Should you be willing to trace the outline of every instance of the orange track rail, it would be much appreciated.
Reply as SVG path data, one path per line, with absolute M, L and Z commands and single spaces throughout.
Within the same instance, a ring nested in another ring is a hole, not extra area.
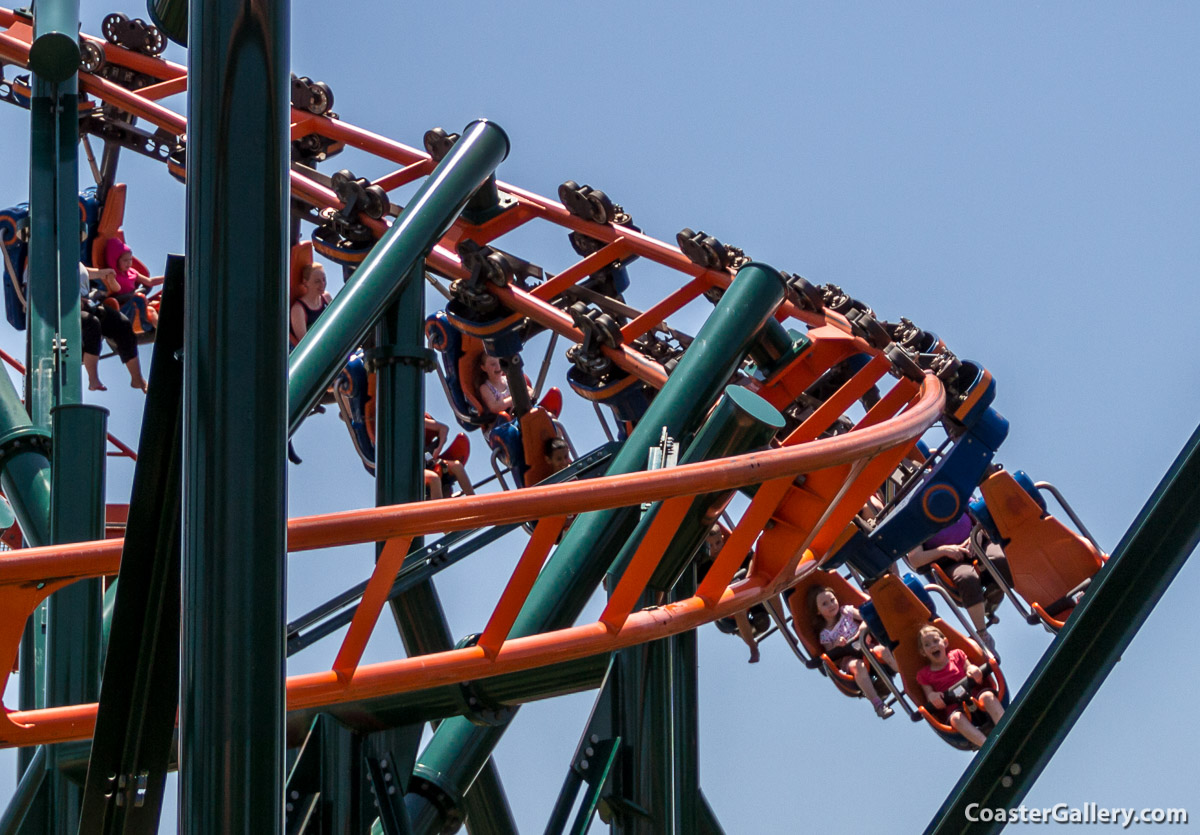
M 826 520 L 867 463 L 876 456 L 912 444 L 941 414 L 945 396 L 938 380 L 928 376 L 916 401 L 899 417 L 839 436 L 700 464 L 511 492 L 337 513 L 291 520 L 288 530 L 289 552 L 369 542 L 390 542 L 374 573 L 332 670 L 287 679 L 287 707 L 301 709 L 414 690 L 518 671 L 614 650 L 681 632 L 748 607 L 797 581 L 800 557 L 815 565 L 812 553 L 802 548 L 775 573 L 753 572 L 749 578 L 727 589 L 746 547 L 764 527 L 782 496 L 778 490 L 760 489 L 701 585 L 725 589 L 723 593 L 636 612 L 607 611 L 604 621 L 511 640 L 506 633 L 531 586 L 520 566 L 485 629 L 485 645 L 364 666 L 356 663 L 383 605 L 382 597 L 393 581 L 412 536 L 540 519 L 521 564 L 540 563 L 565 515 L 683 497 L 759 484 L 789 485 L 797 475 L 852 464 L 851 474 L 824 514 Z M 42 598 L 75 580 L 115 573 L 120 564 L 121 540 L 17 550 L 0 561 L 0 650 L 14 658 L 25 620 Z M 95 722 L 96 704 L 17 712 L 5 709 L 0 719 L 0 746 L 21 746 L 88 738 Z M 666 541 L 653 531 L 646 537 L 659 545 L 637 555 L 630 573 L 643 586 Z M 637 598 L 641 588 L 620 595 L 623 599 Z

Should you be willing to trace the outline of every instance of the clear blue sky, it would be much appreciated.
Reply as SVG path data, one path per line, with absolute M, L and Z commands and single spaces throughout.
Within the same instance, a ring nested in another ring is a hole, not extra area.
M 304 1 L 293 5 L 293 69 L 332 85 L 336 109 L 346 120 L 418 147 L 427 127 L 457 130 L 481 115 L 501 123 L 513 141 L 499 178 L 549 196 L 565 178 L 604 188 L 648 234 L 669 242 L 684 225 L 703 229 L 777 267 L 842 286 L 890 320 L 906 315 L 994 373 L 999 385 L 996 406 L 1013 424 L 998 461 L 1059 485 L 1106 548 L 1114 546 L 1194 427 L 1200 410 L 1194 316 L 1199 261 L 1200 11 L 1193 4 L 1025 3 L 990 9 L 972 4 L 755 4 L 750 9 L 712 3 L 337 4 Z M 747 666 L 739 640 L 701 629 L 701 781 L 727 832 L 913 832 L 922 829 L 970 759 L 899 717 L 880 723 L 864 702 L 843 698 L 826 680 L 798 664 L 778 637 L 764 643 L 762 664 Z M 1200 566 L 1187 564 L 1027 799 L 1030 805 L 1187 806 L 1200 818 L 1194 777 L 1200 736 L 1187 708 L 1198 681 L 1190 637 Z M 592 703 L 589 694 L 524 708 L 496 754 L 522 832 L 540 832 Z M 291 515 L 370 505 L 374 491 L 333 411 L 304 425 L 296 442 L 305 465 L 291 468 Z M 130 184 L 128 240 L 155 271 L 183 241 L 183 188 L 150 162 L 126 157 L 121 178 Z M 447 574 L 439 586 L 456 635 L 480 630 L 513 558 L 510 545 Z M 288 607 L 293 614 L 365 574 L 371 557 L 361 549 L 291 558 Z M 27 199 L 28 116 L 8 106 L 0 111 L 0 204 Z M 995 632 L 1010 681 L 1022 681 L 1050 641 L 1006 607 Z M 122 389 L 123 370 L 104 364 L 109 391 L 93 400 L 113 409 L 113 430 L 134 441 L 140 400 Z M 569 262 L 565 235 L 515 234 L 503 244 L 553 270 Z M 600 438 L 591 410 L 568 398 L 567 427 L 581 450 Z M 637 264 L 633 304 L 658 298 L 657 273 Z M 293 673 L 327 666 L 335 648 L 324 644 L 293 660 Z M 117 464 L 110 478 L 110 500 L 127 500 L 130 468 Z M 368 661 L 397 657 L 399 642 L 384 633 L 369 647 Z M 83 0 L 83 28 L 95 34 L 109 5 Z M 331 164 L 373 177 L 386 172 L 348 153 Z M 0 754 L 0 800 L 14 783 L 12 753 Z M 450 422 L 436 382 L 430 382 L 431 411 Z M 483 444 L 476 436 L 471 470 L 487 473 Z M 20 339 L 4 326 L 0 344 L 14 351 Z M 552 378 L 562 385 L 561 345 Z M 125 3 L 130 16 L 146 15 L 143 5 Z

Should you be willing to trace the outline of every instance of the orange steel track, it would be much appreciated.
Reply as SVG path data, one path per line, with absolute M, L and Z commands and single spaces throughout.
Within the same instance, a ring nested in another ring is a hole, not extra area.
M 780 306 L 776 316 L 809 326 L 812 348 L 769 379 L 752 384 L 773 405 L 783 410 L 821 374 L 854 353 L 874 358 L 815 410 L 776 448 L 716 461 L 574 483 L 294 519 L 288 525 L 289 553 L 366 542 L 385 546 L 330 670 L 287 679 L 287 707 L 302 709 L 427 688 L 528 669 L 605 652 L 686 631 L 777 594 L 823 558 L 857 512 L 928 427 L 941 417 L 946 398 L 940 382 L 928 374 L 921 383 L 901 378 L 849 433 L 815 440 L 891 368 L 881 352 L 854 334 L 843 315 L 801 310 L 795 297 Z M 415 536 L 536 520 L 534 531 L 476 646 L 372 665 L 358 663 L 411 541 Z M 598 224 L 572 216 L 561 204 L 502 182 L 497 187 L 515 205 L 480 226 L 458 221 L 426 259 L 430 270 L 458 279 L 468 276 L 454 249 L 465 238 L 482 245 L 536 219 L 600 240 L 605 246 L 528 290 L 513 286 L 489 288 L 507 309 L 577 342 L 584 338 L 567 312 L 553 303 L 563 291 L 605 267 L 637 255 L 680 273 L 682 285 L 622 327 L 622 344 L 602 349 L 619 368 L 658 388 L 668 376 L 662 365 L 629 345 L 713 287 L 728 287 L 733 273 L 696 266 L 675 247 L 628 228 Z M 597 622 L 513 640 L 507 635 L 568 515 L 651 502 L 664 502 Z M 638 611 L 632 610 L 674 533 L 674 524 L 693 497 L 751 485 L 761 485 L 691 599 Z M 23 626 L 36 605 L 55 590 L 80 579 L 117 573 L 123 542 L 114 540 L 12 551 L 0 557 L 0 657 L 15 658 Z M 186 69 L 91 38 L 104 52 L 106 61 L 149 75 L 154 83 L 135 92 L 81 71 L 80 91 L 119 108 L 183 140 L 187 121 L 158 101 L 186 89 Z M 427 175 L 434 167 L 428 154 L 338 120 L 293 109 L 292 138 L 314 134 L 365 151 L 395 169 L 374 181 L 389 192 Z M 27 711 L 0 710 L 0 748 L 87 739 L 94 729 L 96 703 Z M 0 60 L 27 68 L 31 30 L 10 11 L 0 8 Z M 292 195 L 318 209 L 341 209 L 337 195 L 302 169 L 291 171 Z M 756 550 L 749 578 L 729 586 L 746 553 Z M 387 221 L 360 216 L 359 221 L 381 236 Z M 10 673 L 0 674 L 0 694 Z
M 521 563 L 543 563 L 554 537 L 538 534 L 545 525 L 556 529 L 564 515 L 686 497 L 758 484 L 790 483 L 799 475 L 851 464 L 851 474 L 823 515 L 828 519 L 866 463 L 886 452 L 908 448 L 941 414 L 945 395 L 939 382 L 930 375 L 913 403 L 899 417 L 831 438 L 675 468 L 502 493 L 336 513 L 291 520 L 288 529 L 289 552 L 368 542 L 388 542 L 331 671 L 290 677 L 287 681 L 288 709 L 302 709 L 425 688 L 518 671 L 605 652 L 675 634 L 733 613 L 779 592 L 805 573 L 797 564 L 816 565 L 812 551 L 804 549 L 784 558 L 778 571 L 761 572 L 762 558 L 749 578 L 727 589 L 746 549 L 742 543 L 757 536 L 780 501 L 780 492 L 760 488 L 701 585 L 725 590 L 707 599 L 699 594 L 684 601 L 530 637 L 507 639 L 507 631 L 529 588 L 503 593 L 480 646 L 359 667 L 357 662 L 390 587 L 407 544 L 415 536 L 483 526 L 539 520 Z M 0 649 L 14 658 L 26 618 L 44 597 L 75 580 L 115 573 L 119 566 L 122 540 L 110 540 L 13 551 L 0 561 Z M 95 722 L 96 703 L 28 711 L 3 710 L 0 720 L 0 747 L 21 746 L 89 738 Z M 652 527 L 626 576 L 636 575 L 639 562 L 656 565 L 670 534 Z

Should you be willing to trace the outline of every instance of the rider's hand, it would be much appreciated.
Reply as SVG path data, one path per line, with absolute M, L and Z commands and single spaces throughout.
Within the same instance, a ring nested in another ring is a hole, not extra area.
M 945 703 L 941 693 L 933 693 L 930 697 L 929 701 L 935 708 L 940 710 L 945 708 Z

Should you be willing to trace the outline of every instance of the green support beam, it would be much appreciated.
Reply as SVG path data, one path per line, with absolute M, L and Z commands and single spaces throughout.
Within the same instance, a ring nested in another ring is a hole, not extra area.
M 40 0 L 34 10 L 34 35 L 30 51 L 30 67 L 33 72 L 30 107 L 30 239 L 27 323 L 26 389 L 25 401 L 34 426 L 49 431 L 52 409 L 58 404 L 79 403 L 82 395 L 78 262 L 81 231 L 78 206 L 77 139 L 78 0 Z M 45 706 L 45 624 L 48 612 L 45 603 L 35 610 L 22 640 L 19 706 L 23 709 Z M 35 544 L 23 524 L 26 539 L 34 545 L 52 542 L 47 529 Z M 32 753 L 21 752 L 18 766 L 23 771 Z M 47 500 L 40 526 L 49 527 L 49 504 Z
M 189 60 L 186 269 L 184 374 L 181 706 L 179 728 L 181 832 L 192 835 L 228 832 L 279 833 L 282 828 L 286 518 L 287 343 L 289 114 L 289 4 L 212 0 L 191 5 Z
M 422 500 L 425 494 L 424 479 L 424 284 L 420 274 L 424 264 L 418 264 L 404 283 L 398 299 L 382 317 L 375 331 L 375 349 L 368 354 L 377 370 L 376 504 L 384 506 Z M 411 656 L 452 649 L 454 642 L 432 579 L 389 602 L 407 653 Z M 488 763 L 478 782 L 467 795 L 466 815 L 472 835 L 515 835 L 517 829 L 493 761 Z M 390 742 L 390 748 L 413 746 L 402 754 L 408 761 L 415 760 L 420 734 Z M 399 803 L 398 817 L 403 817 L 403 805 Z M 420 549 L 421 542 L 413 542 L 413 550 Z
M 611 691 L 616 735 L 621 738 L 624 755 L 614 789 L 625 806 L 638 812 L 615 817 L 612 832 L 622 835 L 643 832 L 648 828 L 664 833 L 693 833 L 698 827 L 696 796 L 699 790 L 696 636 L 694 631 L 622 650 L 617 654 L 615 686 Z M 743 387 L 729 386 L 714 412 L 679 459 L 683 465 L 762 449 L 785 424 L 783 417 L 769 403 Z M 693 596 L 695 588 L 694 569 L 689 565 L 730 494 L 718 493 L 698 496 L 689 507 L 638 605 L 643 607 Z M 611 592 L 662 507 L 658 502 L 646 513 L 610 569 L 607 585 Z
M 1200 427 L 1189 440 L 1093 582 L 1086 596 L 1043 656 L 978 755 L 951 792 L 926 830 L 927 834 L 999 832 L 1005 824 L 968 821 L 965 810 L 972 803 L 984 808 L 1013 808 L 1021 802 L 1200 540 Z
M 610 476 L 644 470 L 648 448 L 658 445 L 663 428 L 686 448 L 724 387 L 784 297 L 784 281 L 777 271 L 759 263 L 744 265 L 607 471 Z M 546 564 L 510 633 L 515 638 L 571 625 L 635 525 L 638 507 L 580 514 Z M 461 717 L 444 721 L 421 756 L 414 773 L 427 787 L 423 793 L 409 792 L 408 805 L 414 832 L 422 834 L 440 831 L 448 819 L 462 814 L 462 799 L 507 727 L 507 722 L 482 728 Z
M 50 428 L 50 410 L 60 403 L 78 403 L 82 399 L 80 312 L 78 269 L 81 233 L 78 199 L 78 99 L 76 73 L 79 61 L 77 0 L 40 0 L 34 8 L 34 37 L 29 55 L 33 76 L 30 107 L 30 224 L 27 392 L 26 400 L 35 426 Z
M 51 529 L 54 544 L 94 541 L 104 537 L 107 409 L 93 405 L 69 404 L 56 407 L 52 413 L 53 428 Z M 94 702 L 99 698 L 102 658 L 101 631 L 103 584 L 98 578 L 78 581 L 50 596 L 47 606 L 46 673 L 46 702 L 50 707 Z M 49 749 L 49 765 L 46 783 L 50 831 L 56 835 L 76 835 L 83 798 L 83 786 L 56 768 L 56 750 Z
M 441 236 L 448 230 L 476 189 L 484 182 L 509 152 L 508 137 L 498 125 L 481 120 L 468 125 L 460 139 L 419 188 L 413 198 L 290 355 L 288 366 L 289 435 L 295 431 L 345 362 L 345 357 L 359 346 L 386 309 L 398 298 L 404 284 Z
M 172 254 L 167 260 L 163 293 L 144 411 L 118 582 L 112 583 L 110 630 L 96 722 L 87 758 L 85 788 L 79 835 L 149 835 L 158 832 L 167 771 L 171 763 L 179 687 L 180 633 L 180 559 L 182 484 L 183 365 L 181 358 L 184 336 L 184 266 L 182 257 Z M 59 767 L 67 758 L 60 750 Z

